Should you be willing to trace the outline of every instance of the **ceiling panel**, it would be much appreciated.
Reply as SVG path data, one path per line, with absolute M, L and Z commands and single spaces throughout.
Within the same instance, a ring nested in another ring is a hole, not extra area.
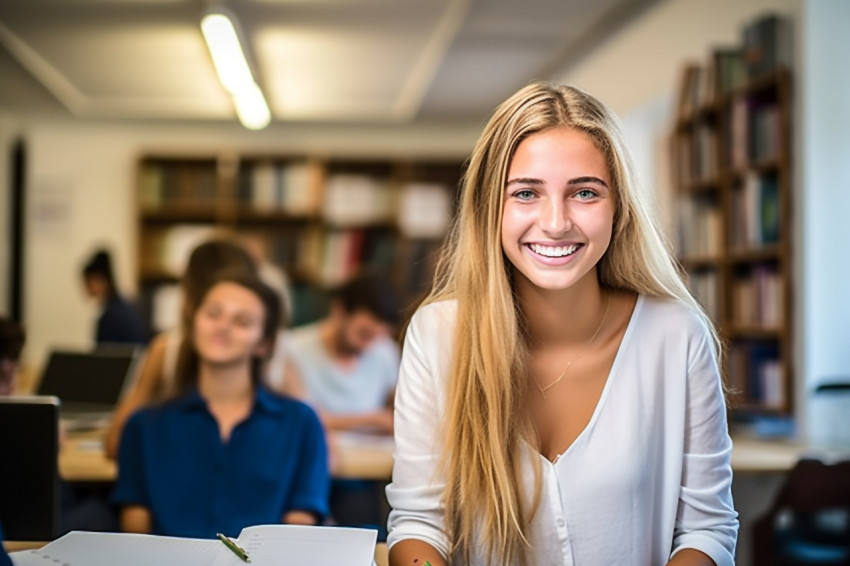
M 257 73 L 276 120 L 346 121 L 477 120 L 489 113 L 495 104 L 530 79 L 542 77 L 561 61 L 612 31 L 603 24 L 617 15 L 657 0 L 292 0 L 231 0 L 223 3 L 238 17 Z M 0 60 L 4 84 L 0 85 L 0 110 L 29 111 L 34 107 L 56 110 L 56 100 L 71 114 L 86 117 L 235 119 L 231 102 L 218 82 L 198 26 L 207 0 L 0 0 L 0 45 L 7 57 Z M 41 94 L 26 102 L 24 92 L 41 89 Z

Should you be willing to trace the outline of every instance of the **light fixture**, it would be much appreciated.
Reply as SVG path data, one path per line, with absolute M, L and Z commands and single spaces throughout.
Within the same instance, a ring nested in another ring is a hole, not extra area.
M 256 130 L 266 127 L 271 119 L 271 113 L 261 90 L 255 81 L 240 41 L 233 14 L 220 7 L 216 7 L 207 12 L 201 23 L 202 32 L 221 83 L 232 99 L 239 119 L 245 128 Z

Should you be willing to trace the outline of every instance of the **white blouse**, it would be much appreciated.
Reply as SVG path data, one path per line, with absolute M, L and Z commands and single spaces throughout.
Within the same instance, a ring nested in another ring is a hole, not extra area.
M 587 426 L 554 465 L 529 446 L 524 461 L 527 493 L 532 494 L 534 457 L 542 466 L 542 500 L 529 528 L 534 562 L 540 565 L 608 565 L 663 566 L 679 549 L 692 548 L 706 553 L 719 566 L 733 566 L 738 523 L 731 496 L 731 441 L 727 429 L 725 403 L 711 336 L 698 315 L 682 303 L 639 296 L 597 406 Z M 395 459 L 392 482 L 386 489 L 391 508 L 388 546 L 408 538 L 426 541 L 447 557 L 448 550 L 441 499 L 445 482 L 436 471 L 442 442 L 440 436 L 456 315 L 456 302 L 447 301 L 426 305 L 414 315 L 405 339 L 395 405 Z M 486 564 L 486 555 L 473 553 L 472 564 Z

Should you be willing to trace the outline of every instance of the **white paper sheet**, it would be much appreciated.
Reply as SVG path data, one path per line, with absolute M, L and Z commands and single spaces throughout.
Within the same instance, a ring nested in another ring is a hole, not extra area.
M 241 560 L 220 541 L 119 533 L 99 533 L 74 531 L 37 550 L 20 551 L 10 554 L 14 566 L 246 566 Z M 377 534 L 376 530 L 333 527 L 315 527 L 291 525 L 265 525 L 245 528 L 236 542 L 246 551 L 251 559 L 251 566 L 372 566 Z
M 377 534 L 376 530 L 335 527 L 313 527 L 293 525 L 264 525 L 243 529 L 237 542 L 246 552 L 251 559 L 252 566 L 367 566 L 372 565 Z M 232 552 L 227 558 L 215 563 L 214 566 L 245 566 Z

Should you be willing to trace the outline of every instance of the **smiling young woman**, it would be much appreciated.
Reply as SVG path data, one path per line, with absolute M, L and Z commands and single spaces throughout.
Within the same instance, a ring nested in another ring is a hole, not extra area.
M 481 136 L 469 162 L 458 216 L 439 263 L 434 289 L 410 322 L 405 340 L 395 406 L 396 451 L 392 484 L 386 490 L 391 507 L 389 541 L 391 566 L 462 564 L 651 564 L 732 565 L 738 524 L 731 498 L 730 442 L 718 365 L 719 343 L 713 327 L 687 289 L 637 187 L 617 119 L 603 103 L 575 87 L 533 83 L 500 105 Z

